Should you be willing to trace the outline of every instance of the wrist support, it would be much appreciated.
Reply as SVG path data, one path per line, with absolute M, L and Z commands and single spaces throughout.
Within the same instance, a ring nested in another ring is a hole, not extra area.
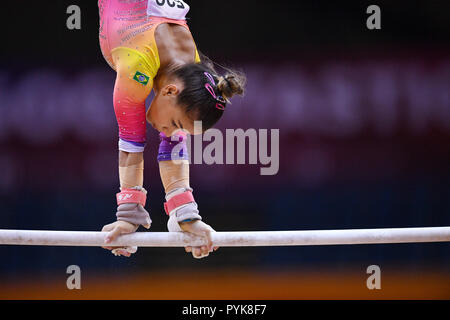
M 192 193 L 193 189 L 188 187 L 189 188 L 178 188 L 171 191 L 167 193 L 166 198 L 167 201 L 164 203 L 164 207 L 166 214 L 170 216 L 170 218 L 175 217 L 177 222 L 181 222 L 193 220 L 200 220 L 202 219 L 199 213 L 198 206 L 193 197 Z
M 175 163 L 175 161 L 161 161 L 158 163 L 160 174 L 161 180 L 163 184 L 165 192 L 167 193 L 171 190 L 189 185 L 189 164 L 187 160 L 181 160 L 179 164 Z
M 146 189 L 139 190 L 131 188 L 123 188 L 120 193 L 117 193 L 116 196 L 117 201 L 117 205 L 120 205 L 126 203 L 138 203 L 142 205 L 143 206 L 145 206 L 146 200 L 146 191 L 141 191 Z
M 121 189 L 127 188 L 131 188 L 134 186 L 139 186 L 143 185 L 144 160 L 143 160 L 135 164 L 130 164 L 126 166 L 119 166 L 119 177 L 120 181 Z
M 131 188 L 122 188 L 120 193 L 116 193 L 118 208 L 118 210 L 116 214 L 117 220 L 125 221 L 137 225 L 141 225 L 148 229 L 151 224 L 151 220 L 148 212 L 144 208 L 146 201 L 146 197 L 147 191 L 143 187 L 138 186 Z

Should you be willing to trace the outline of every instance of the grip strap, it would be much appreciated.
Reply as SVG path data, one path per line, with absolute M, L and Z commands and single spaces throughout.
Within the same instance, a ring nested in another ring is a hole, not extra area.
M 188 190 L 180 194 L 174 196 L 164 203 L 164 208 L 167 215 L 170 215 L 170 212 L 174 209 L 180 206 L 188 203 L 195 202 L 194 198 L 191 191 Z
M 117 205 L 123 204 L 126 203 L 138 203 L 142 205 L 144 208 L 146 201 L 146 193 L 142 191 L 134 189 L 122 189 L 122 191 L 116 194 L 117 201 Z

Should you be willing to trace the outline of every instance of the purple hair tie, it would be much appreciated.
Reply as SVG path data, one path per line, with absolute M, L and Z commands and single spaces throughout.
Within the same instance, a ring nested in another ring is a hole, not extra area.
M 215 86 L 216 85 L 213 77 L 210 73 L 206 72 L 204 72 L 205 77 L 206 76 L 210 83 L 206 83 L 205 86 L 205 87 L 208 91 L 213 97 L 217 102 L 215 106 L 218 109 L 223 111 L 225 109 L 225 105 L 226 101 L 222 96 L 216 96 L 214 89 L 211 85 Z
M 210 93 L 213 97 L 213 98 L 217 100 L 217 97 L 212 86 L 208 83 L 207 84 L 206 82 L 205 87 Z
M 211 84 L 215 86 L 216 85 L 213 77 L 210 73 L 206 72 L 204 72 L 204 74 L 208 79 L 211 83 Z
M 205 87 L 208 91 L 213 97 L 217 102 L 215 107 L 220 110 L 224 110 L 225 109 L 225 105 L 223 104 L 221 104 L 226 102 L 222 96 L 217 97 L 212 86 L 208 83 L 207 84 L 206 82 Z

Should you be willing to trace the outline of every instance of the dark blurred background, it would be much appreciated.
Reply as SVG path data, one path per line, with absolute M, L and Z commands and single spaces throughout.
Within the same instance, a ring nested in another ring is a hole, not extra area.
M 448 1 L 209 1 L 191 0 L 188 23 L 199 50 L 218 63 L 243 70 L 249 78 L 245 98 L 235 98 L 217 127 L 223 131 L 228 128 L 280 129 L 280 165 L 278 175 L 260 176 L 260 165 L 191 165 L 191 183 L 201 214 L 217 231 L 250 230 L 282 230 L 450 226 L 450 25 Z M 113 111 L 112 96 L 115 74 L 103 59 L 98 42 L 98 1 L 50 1 L 10 2 L 2 4 L 0 65 L 0 229 L 100 230 L 102 226 L 115 220 L 115 194 L 118 190 L 117 152 L 117 127 Z M 160 271 L 194 271 L 226 269 L 247 270 L 364 269 L 371 264 L 395 266 L 412 272 L 429 268 L 450 271 L 450 246 L 446 243 L 265 248 L 222 248 L 206 259 L 195 260 L 181 249 L 142 248 L 130 259 L 116 257 L 101 248 L 65 247 L 0 247 L 0 282 L 30 276 L 43 280 L 59 274 L 64 278 L 67 265 L 76 264 L 90 274 L 150 273 Z M 147 207 L 153 220 L 152 231 L 166 231 L 166 217 L 163 210 L 164 191 L 160 180 L 156 157 L 159 142 L 157 132 L 148 126 L 144 185 L 149 192 Z M 66 9 L 71 3 L 81 7 L 81 30 L 68 30 Z M 366 9 L 371 3 L 381 7 L 381 30 L 368 30 Z

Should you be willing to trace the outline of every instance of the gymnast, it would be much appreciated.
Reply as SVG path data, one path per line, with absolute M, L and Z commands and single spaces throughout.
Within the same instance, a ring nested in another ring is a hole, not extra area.
M 146 141 L 146 120 L 159 132 L 160 144 L 157 158 L 161 178 L 165 191 L 164 210 L 169 217 L 167 224 L 169 232 L 184 231 L 207 238 L 207 245 L 199 247 L 185 247 L 186 252 L 191 252 L 194 258 L 203 258 L 219 248 L 212 244 L 211 233 L 215 230 L 202 220 L 189 183 L 189 159 L 186 150 L 187 134 L 194 134 L 194 121 L 201 121 L 203 132 L 212 127 L 222 116 L 231 98 L 236 94 L 243 95 L 246 78 L 243 73 L 227 69 L 225 75 L 219 75 L 214 68 L 214 63 L 198 51 L 186 21 L 189 6 L 183 0 L 98 0 L 100 18 L 99 39 L 102 53 L 106 61 L 117 72 L 113 95 L 113 104 L 119 132 L 118 136 L 120 192 L 116 194 L 117 206 L 116 221 L 103 227 L 102 231 L 108 232 L 104 247 L 116 255 L 129 257 L 138 247 L 113 247 L 107 245 L 120 235 L 135 232 L 139 226 L 150 229 L 151 217 L 145 208 L 147 191 L 143 186 L 144 152 Z M 154 97 L 146 113 L 145 101 L 153 88 Z

